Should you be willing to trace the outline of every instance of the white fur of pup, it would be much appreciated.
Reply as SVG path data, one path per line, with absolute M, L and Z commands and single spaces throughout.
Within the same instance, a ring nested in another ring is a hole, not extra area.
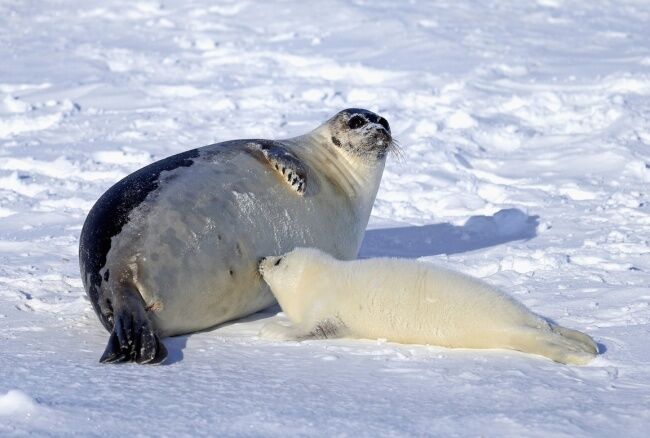
M 285 314 L 294 325 L 289 327 L 276 323 L 267 324 L 260 333 L 261 337 L 279 340 L 340 337 L 346 336 L 386 340 L 403 343 L 428 344 L 455 348 L 503 348 L 541 355 L 565 364 L 585 364 L 597 355 L 598 350 L 594 341 L 586 334 L 551 323 L 533 313 L 520 303 L 491 286 L 477 279 L 426 263 L 403 259 L 381 258 L 350 261 L 340 261 L 321 251 L 311 248 L 298 248 L 282 256 L 265 258 L 260 263 L 260 272 L 270 287 Z

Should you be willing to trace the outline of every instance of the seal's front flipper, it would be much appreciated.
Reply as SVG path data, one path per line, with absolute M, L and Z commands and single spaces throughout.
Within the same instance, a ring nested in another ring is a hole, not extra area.
M 162 362 L 167 357 L 167 351 L 157 335 L 145 309 L 143 300 L 137 291 L 130 289 L 126 289 L 115 294 L 113 302 L 113 327 L 108 344 L 99 362 L 106 363 L 135 362 L 141 364 L 153 364 Z
M 249 149 L 255 152 L 265 160 L 280 176 L 289 186 L 289 187 L 300 195 L 303 195 L 306 189 L 307 177 L 306 169 L 299 159 L 291 152 L 284 147 L 281 143 L 272 141 L 251 142 L 246 145 Z
M 270 322 L 263 326 L 259 333 L 259 337 L 263 339 L 277 341 L 296 341 L 303 337 L 305 333 L 295 326 L 288 326 L 275 322 Z
M 341 337 L 341 333 L 344 326 L 338 319 L 333 319 L 329 318 L 318 322 L 315 326 L 304 339 L 310 338 L 315 339 L 329 339 Z

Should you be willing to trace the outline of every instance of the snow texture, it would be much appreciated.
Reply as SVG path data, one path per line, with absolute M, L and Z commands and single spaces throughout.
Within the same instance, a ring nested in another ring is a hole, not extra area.
M 645 436 L 650 428 L 650 246 L 650 8 L 646 1 L 376 1 L 282 2 L 224 1 L 27 1 L 0 1 L 0 350 L 0 435 L 178 435 L 281 436 L 292 435 L 388 436 Z M 532 310 L 596 338 L 602 354 L 587 367 L 564 366 L 538 357 L 500 350 L 471 351 L 354 340 L 272 343 L 256 338 L 259 328 L 278 313 L 278 308 L 199 334 L 165 340 L 171 356 L 164 366 L 103 366 L 97 362 L 108 338 L 85 297 L 78 272 L 77 249 L 81 224 L 94 201 L 118 179 L 154 160 L 201 145 L 234 138 L 282 138 L 304 133 L 345 107 L 364 107 L 386 116 L 403 148 L 403 159 L 389 158 L 360 257 L 396 255 L 427 260 L 479 277 L 507 291 Z

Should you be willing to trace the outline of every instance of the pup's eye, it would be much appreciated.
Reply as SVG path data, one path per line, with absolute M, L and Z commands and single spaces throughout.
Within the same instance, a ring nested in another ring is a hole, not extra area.
M 280 264 L 282 260 L 283 259 L 279 258 L 278 259 L 274 264 L 274 266 L 276 266 L 280 265 Z
M 358 115 L 356 115 L 349 119 L 348 125 L 350 129 L 356 129 L 365 125 L 367 122 L 364 118 Z

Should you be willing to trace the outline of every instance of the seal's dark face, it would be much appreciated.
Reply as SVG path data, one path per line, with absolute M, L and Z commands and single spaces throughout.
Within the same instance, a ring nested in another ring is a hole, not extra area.
M 341 111 L 329 121 L 331 129 L 331 142 L 336 146 L 355 156 L 365 160 L 382 161 L 393 144 L 389 124 L 384 118 L 368 110 L 352 108 Z

